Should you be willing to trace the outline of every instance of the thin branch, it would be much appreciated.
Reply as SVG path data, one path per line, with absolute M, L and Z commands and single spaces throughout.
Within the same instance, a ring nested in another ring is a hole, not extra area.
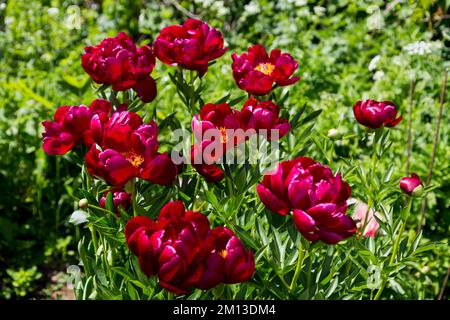
M 197 19 L 201 19 L 201 16 L 192 13 L 182 6 L 178 1 L 174 0 L 164 0 L 163 3 L 167 5 L 173 5 L 176 9 L 184 14 L 190 18 Z
M 436 121 L 436 126 L 434 134 L 434 140 L 432 153 L 429 165 L 428 175 L 426 179 L 426 185 L 429 185 L 431 181 L 433 172 L 433 168 L 436 156 L 437 149 L 439 137 L 440 124 L 441 122 L 445 100 L 446 88 L 448 76 L 448 67 L 445 70 L 444 78 L 442 84 L 440 100 L 440 106 L 438 114 Z M 427 204 L 426 197 L 423 198 L 422 203 L 420 219 L 419 223 L 417 227 L 417 233 L 421 232 L 425 212 Z
M 406 175 L 409 175 L 410 164 L 410 160 L 412 151 L 412 120 L 413 102 L 413 98 L 415 86 L 414 80 L 413 78 L 410 82 L 409 99 L 408 117 L 407 126 L 407 149 L 406 170 Z
M 440 292 L 438 297 L 437 300 L 442 300 L 445 289 L 447 285 L 448 280 L 450 272 L 450 268 L 448 268 L 446 274 L 446 275 L 442 284 Z

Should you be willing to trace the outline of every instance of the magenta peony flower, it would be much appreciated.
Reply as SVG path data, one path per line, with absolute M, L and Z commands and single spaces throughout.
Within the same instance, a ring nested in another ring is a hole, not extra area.
M 351 192 L 349 185 L 341 177 L 338 173 L 335 177 L 330 169 L 312 159 L 304 157 L 300 157 L 293 160 L 280 162 L 275 173 L 264 175 L 262 183 L 257 185 L 257 191 L 260 198 L 267 208 L 281 215 L 285 215 L 293 212 L 294 223 L 305 238 L 311 241 L 320 240 L 329 244 L 334 244 L 353 235 L 356 231 L 356 224 L 349 216 L 345 215 L 347 207 L 346 201 L 349 197 Z
M 246 91 L 250 94 L 255 95 L 267 95 L 272 89 L 274 83 L 280 86 L 287 86 L 296 82 L 301 78 L 292 76 L 298 68 L 298 64 L 289 53 L 283 53 L 279 50 L 272 50 L 269 56 L 263 46 L 259 45 L 254 45 L 248 48 L 248 52 L 244 53 L 239 56 L 235 53 L 232 54 L 233 63 L 232 64 L 233 76 L 239 88 Z
M 164 63 L 172 66 L 177 65 L 189 70 L 197 70 L 202 77 L 207 71 L 209 62 L 220 57 L 225 53 L 227 49 L 223 47 L 224 43 L 221 33 L 214 28 L 210 28 L 205 22 L 193 19 L 189 19 L 181 25 L 173 25 L 162 29 L 153 44 L 157 58 Z
M 386 127 L 394 127 L 402 121 L 402 116 L 397 118 L 397 108 L 394 103 L 390 101 L 386 101 L 378 102 L 371 99 L 361 101 L 357 101 L 353 108 L 354 115 L 358 122 L 363 125 L 372 129 L 377 129 L 384 125 Z

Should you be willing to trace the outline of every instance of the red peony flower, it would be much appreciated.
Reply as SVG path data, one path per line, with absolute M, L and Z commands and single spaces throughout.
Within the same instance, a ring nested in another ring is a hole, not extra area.
M 222 282 L 229 283 L 235 283 L 249 280 L 254 271 L 254 262 L 253 253 L 245 250 L 240 240 L 228 229 L 219 227 L 211 231 L 208 219 L 200 212 L 186 211 L 182 201 L 168 202 L 160 211 L 157 222 L 145 217 L 134 217 L 127 224 L 125 228 L 125 234 L 129 248 L 138 258 L 141 269 L 148 276 L 158 275 L 160 285 L 167 290 L 176 294 L 187 294 L 191 288 L 209 289 Z
M 300 157 L 293 160 L 281 162 L 274 174 L 264 175 L 262 183 L 257 185 L 257 192 L 262 202 L 272 211 L 284 216 L 292 211 L 295 225 L 305 238 L 311 241 L 320 240 L 329 244 L 334 244 L 356 233 L 356 224 L 350 217 L 345 215 L 347 207 L 346 201 L 349 197 L 351 192 L 349 185 L 341 179 L 340 173 L 334 176 L 329 168 L 309 158 Z
M 412 173 L 411 177 L 403 177 L 400 182 L 400 187 L 404 193 L 409 194 L 407 195 L 419 196 L 422 194 L 423 190 L 423 186 L 422 182 L 420 178 L 417 174 L 413 173 Z
M 189 19 L 181 25 L 175 25 L 169 26 L 161 30 L 153 45 L 157 58 L 164 63 L 172 66 L 177 65 L 189 70 L 197 70 L 202 77 L 207 71 L 209 62 L 220 57 L 225 53 L 227 49 L 223 47 L 224 43 L 221 33 L 214 28 L 210 28 L 205 22 L 193 19 Z
M 394 103 L 390 101 L 386 101 L 378 102 L 371 99 L 361 101 L 357 101 L 353 108 L 354 115 L 358 122 L 363 125 L 372 129 L 377 129 L 384 125 L 386 127 L 394 127 L 402 121 L 402 116 L 397 118 L 397 108 Z
M 248 52 L 244 53 L 239 56 L 235 53 L 232 54 L 233 63 L 232 64 L 233 75 L 238 87 L 253 95 L 264 95 L 269 93 L 272 89 L 274 83 L 280 86 L 286 86 L 296 82 L 301 78 L 292 76 L 298 68 L 298 64 L 289 53 L 283 53 L 279 50 L 272 50 L 269 56 L 263 46 L 259 45 L 254 45 L 248 48 Z
M 271 140 L 271 130 L 278 130 L 278 137 L 280 138 L 286 135 L 290 129 L 290 125 L 287 119 L 279 118 L 279 107 L 274 103 L 270 101 L 265 101 L 259 102 L 255 97 L 250 97 L 245 103 L 243 109 L 241 110 L 240 117 L 243 124 L 246 129 L 255 129 L 256 132 L 261 133 L 261 130 L 267 130 L 267 137 Z
M 230 229 L 223 227 L 216 227 L 211 233 L 213 248 L 208 257 L 205 264 L 205 270 L 202 278 L 200 281 L 202 287 L 209 288 L 213 287 L 221 282 L 229 284 L 244 282 L 249 281 L 254 272 L 255 266 L 254 256 L 252 251 L 246 251 L 240 239 L 236 237 L 234 233 Z
M 126 210 L 130 207 L 132 202 L 130 194 L 126 192 L 121 188 L 113 188 L 113 189 L 106 191 L 103 195 L 99 202 L 99 203 L 102 208 L 106 208 L 106 198 L 109 192 L 110 193 L 111 193 L 113 197 L 113 202 L 115 210 L 116 213 L 119 214 L 119 206 L 123 208 L 122 209 Z
M 231 109 L 227 103 L 217 104 L 208 103 L 203 106 L 200 111 L 200 115 L 195 115 L 192 121 L 192 127 L 196 141 L 195 145 L 191 148 L 191 163 L 196 170 L 209 182 L 216 182 L 221 180 L 224 176 L 224 172 L 213 164 L 221 159 L 225 153 L 239 143 L 245 140 L 244 132 L 241 127 L 239 111 Z
M 198 173 L 204 177 L 207 182 L 214 183 L 219 181 L 224 178 L 224 171 L 215 165 L 211 164 L 204 163 L 203 160 L 199 161 L 195 159 L 202 159 L 203 155 L 203 151 L 205 147 L 209 142 L 202 142 L 191 147 L 191 164 Z
M 140 116 L 135 113 L 126 111 L 120 111 L 113 114 L 104 128 L 101 145 L 93 145 L 87 154 L 85 160 L 88 171 L 91 175 L 101 177 L 110 184 L 116 186 L 122 186 L 128 182 L 131 178 L 136 177 L 158 184 L 167 185 L 173 182 L 177 174 L 177 168 L 166 153 L 162 154 L 158 153 L 157 130 L 156 122 L 152 121 L 148 124 L 144 124 Z
M 57 109 L 54 116 L 54 121 L 45 121 L 42 123 L 45 129 L 43 136 L 43 148 L 46 153 L 52 155 L 63 155 L 69 151 L 81 141 L 88 146 L 92 145 L 96 139 L 96 135 L 91 128 L 91 122 L 97 123 L 100 126 L 108 120 L 108 116 L 112 107 L 109 101 L 99 99 L 95 99 L 88 108 L 84 105 L 76 106 L 62 106 Z
M 82 66 L 96 83 L 112 85 L 113 90 L 120 91 L 125 91 L 132 88 L 134 89 L 143 102 L 150 102 L 156 97 L 156 82 L 149 76 L 155 65 L 155 59 L 152 48 L 148 46 L 137 48 L 134 42 L 127 34 L 120 32 L 116 37 L 104 39 L 99 45 L 86 47 L 85 52 L 82 57 Z

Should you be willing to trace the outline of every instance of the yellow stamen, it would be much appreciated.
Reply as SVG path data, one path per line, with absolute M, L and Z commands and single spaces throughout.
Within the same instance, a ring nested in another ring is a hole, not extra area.
M 275 67 L 273 64 L 269 63 L 261 63 L 253 70 L 259 71 L 266 75 L 269 75 L 274 71 Z
M 220 127 L 219 130 L 221 134 L 221 135 L 220 139 L 221 143 L 226 143 L 228 140 L 226 129 L 227 131 L 227 129 L 223 127 Z
M 137 168 L 144 162 L 144 160 L 143 156 L 137 154 L 131 151 L 129 151 L 122 154 L 125 158 L 125 159 L 129 161 L 131 165 Z
M 224 258 L 226 258 L 227 254 L 227 250 L 223 249 L 225 250 L 220 251 L 219 255 L 220 253 L 220 257 L 221 256 Z

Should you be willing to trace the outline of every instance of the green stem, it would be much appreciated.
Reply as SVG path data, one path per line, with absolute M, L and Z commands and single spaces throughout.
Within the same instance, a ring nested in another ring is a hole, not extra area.
M 378 160 L 377 151 L 377 145 L 378 141 L 377 136 L 377 132 L 376 130 L 373 134 L 372 155 L 371 154 L 372 160 L 370 175 L 369 196 L 367 206 L 367 210 L 363 223 L 361 227 L 361 232 L 363 233 L 366 227 L 368 222 L 368 218 L 370 210 L 371 209 L 375 211 L 374 205 L 375 201 L 373 194 L 374 193 L 375 181 L 374 183 L 375 176 L 375 172 Z
M 91 234 L 91 239 L 94 247 L 94 251 L 95 251 L 94 255 L 96 258 L 97 249 L 98 251 L 97 241 L 97 237 L 95 233 L 95 231 L 92 225 L 88 227 L 90 228 L 89 229 Z
M 289 285 L 284 278 L 283 275 L 277 272 L 277 274 L 279 278 L 283 284 L 288 290 L 288 291 L 290 290 L 290 286 Z
M 199 189 L 200 184 L 200 180 L 201 180 L 199 176 L 197 176 L 196 187 L 195 185 L 194 196 L 194 202 L 193 211 L 198 210 L 197 205 L 197 197 Z
M 136 197 L 136 182 L 134 177 L 133 179 L 131 179 L 129 183 L 130 183 L 131 193 L 132 202 L 133 216 L 136 216 L 137 214 L 137 209 L 136 211 L 137 206 Z
M 410 163 L 411 156 L 412 150 L 412 118 L 413 106 L 414 84 L 414 80 L 413 78 L 410 82 L 409 99 L 408 115 L 407 126 L 407 143 L 406 170 L 406 175 L 409 175 Z
M 296 288 L 298 279 L 300 275 L 301 270 L 305 256 L 305 251 L 307 251 L 302 248 L 302 243 L 300 242 L 299 246 L 299 250 L 297 263 L 294 275 L 291 282 L 290 289 L 289 291 L 292 293 Z
M 399 246 L 404 230 L 411 208 L 412 201 L 411 197 L 408 196 L 407 201 L 407 203 L 402 215 L 402 220 L 400 223 L 400 227 L 396 238 L 394 243 L 393 248 L 392 254 L 387 267 L 389 269 L 390 266 L 395 262 Z M 385 277 L 383 280 L 381 285 L 374 299 L 374 300 L 378 300 L 380 298 L 383 291 L 386 285 L 388 278 L 389 277 Z

